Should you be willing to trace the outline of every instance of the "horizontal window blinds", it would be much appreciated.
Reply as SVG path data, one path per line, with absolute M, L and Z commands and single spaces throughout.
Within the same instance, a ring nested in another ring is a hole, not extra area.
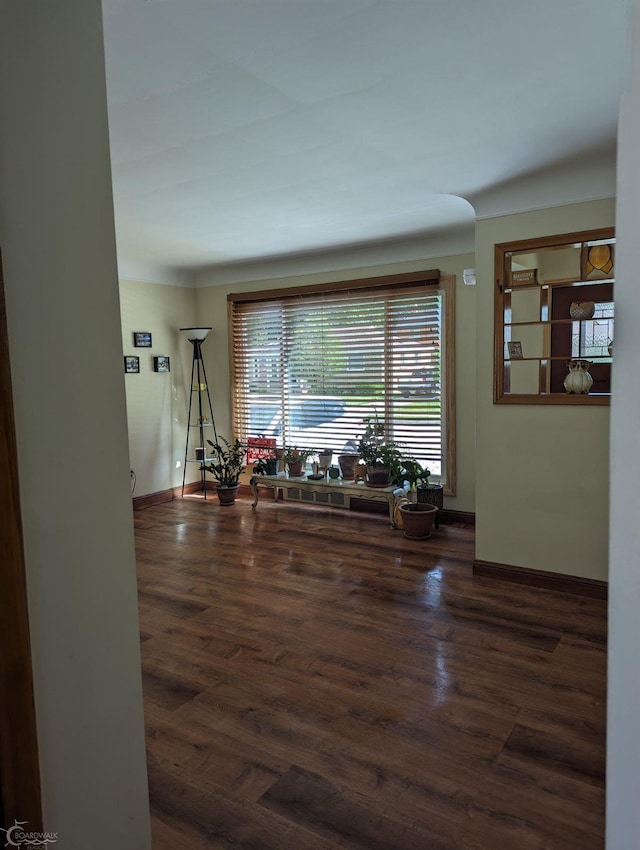
M 262 436 L 276 438 L 277 444 L 318 450 L 328 448 L 337 452 L 355 450 L 366 421 L 375 415 L 384 424 L 386 438 L 402 444 L 405 452 L 428 464 L 434 476 L 443 474 L 444 359 L 443 354 L 443 292 L 437 284 L 414 285 L 362 291 L 334 291 L 252 301 L 231 301 L 234 425 L 236 435 L 242 439 Z

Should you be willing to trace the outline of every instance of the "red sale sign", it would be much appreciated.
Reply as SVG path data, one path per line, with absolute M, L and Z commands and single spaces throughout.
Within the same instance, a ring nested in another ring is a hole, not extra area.
M 249 437 L 247 440 L 247 464 L 254 463 L 263 458 L 270 458 L 274 457 L 274 450 L 276 446 L 276 442 L 275 438 L 257 438 Z

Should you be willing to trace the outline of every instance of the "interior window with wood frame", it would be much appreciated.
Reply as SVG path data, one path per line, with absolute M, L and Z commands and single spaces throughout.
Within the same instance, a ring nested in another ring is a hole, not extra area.
M 377 417 L 387 438 L 401 444 L 404 451 L 428 467 L 434 479 L 444 483 L 447 493 L 455 492 L 454 325 L 455 276 L 441 277 L 438 270 L 306 287 L 229 295 L 231 332 L 233 413 L 235 434 L 239 439 L 260 438 L 274 445 L 353 453 L 368 421 Z
M 496 256 L 494 401 L 500 403 L 551 404 L 610 404 L 614 335 L 615 235 L 611 227 L 496 245 Z

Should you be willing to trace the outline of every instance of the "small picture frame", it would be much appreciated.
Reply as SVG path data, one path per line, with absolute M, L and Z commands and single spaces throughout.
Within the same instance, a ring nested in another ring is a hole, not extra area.
M 170 356 L 155 356 L 153 359 L 153 366 L 154 372 L 159 373 L 166 373 L 170 372 Z
M 519 359 L 523 359 L 523 355 L 522 344 L 520 341 L 513 341 L 507 343 L 508 353 L 511 360 Z
M 136 374 L 140 372 L 140 360 L 138 356 L 124 356 L 124 370 L 126 374 Z
M 152 332 L 133 332 L 133 341 L 134 347 L 145 347 L 149 348 L 152 347 Z

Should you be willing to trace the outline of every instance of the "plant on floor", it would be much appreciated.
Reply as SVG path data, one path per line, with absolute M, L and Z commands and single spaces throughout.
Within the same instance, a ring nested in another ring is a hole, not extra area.
M 404 480 L 408 481 L 412 489 L 429 485 L 430 470 L 422 466 L 415 458 L 407 457 L 402 459 L 402 476 Z
M 246 446 L 237 439 L 232 444 L 221 436 L 218 443 L 207 440 L 212 449 L 212 460 L 201 467 L 210 473 L 218 484 L 217 491 L 221 504 L 232 504 L 239 486 L 239 479 L 245 468 Z
M 424 503 L 415 503 L 405 502 L 399 505 L 399 509 L 404 527 L 405 531 L 404 536 L 410 539 L 421 540 L 430 538 L 432 529 L 438 510 L 435 505 Z
M 436 506 L 439 510 L 443 510 L 443 492 L 444 488 L 441 483 L 429 484 L 430 470 L 423 466 L 413 458 L 404 458 L 403 463 L 404 468 L 402 475 L 403 479 L 411 484 L 411 489 L 415 491 L 415 504 L 427 504 Z M 437 529 L 439 526 L 439 519 L 440 513 L 434 514 L 434 521 Z

